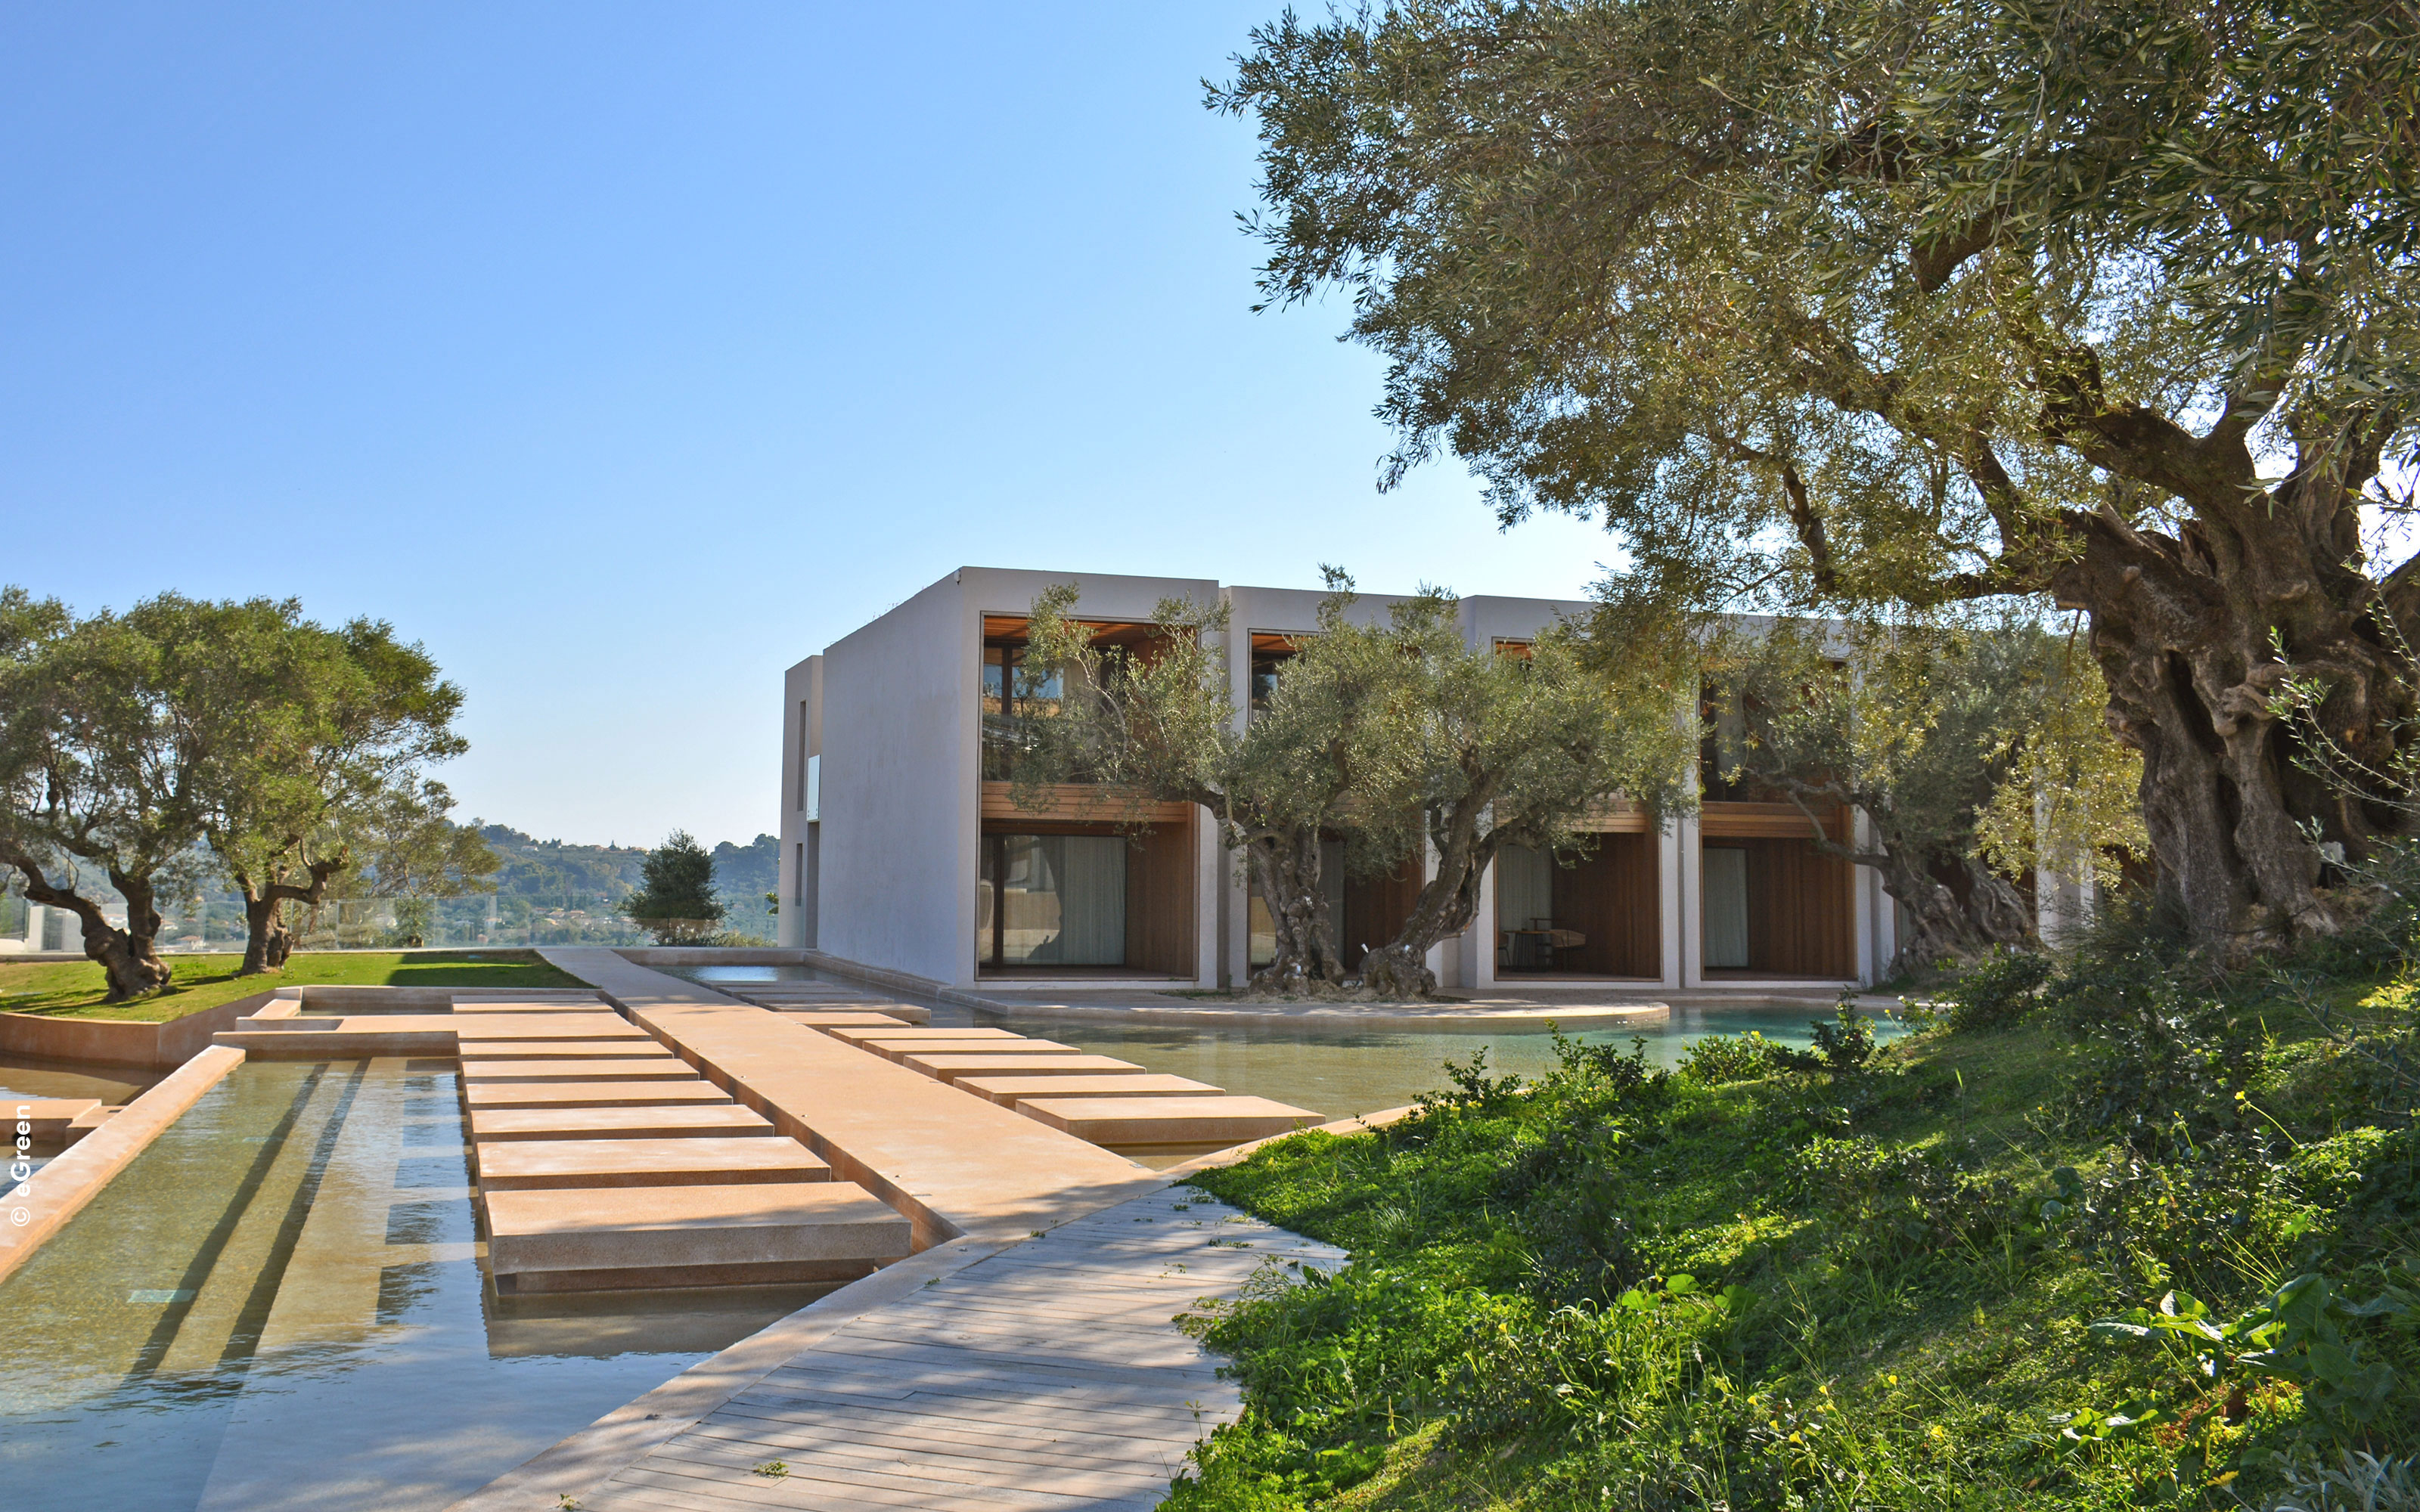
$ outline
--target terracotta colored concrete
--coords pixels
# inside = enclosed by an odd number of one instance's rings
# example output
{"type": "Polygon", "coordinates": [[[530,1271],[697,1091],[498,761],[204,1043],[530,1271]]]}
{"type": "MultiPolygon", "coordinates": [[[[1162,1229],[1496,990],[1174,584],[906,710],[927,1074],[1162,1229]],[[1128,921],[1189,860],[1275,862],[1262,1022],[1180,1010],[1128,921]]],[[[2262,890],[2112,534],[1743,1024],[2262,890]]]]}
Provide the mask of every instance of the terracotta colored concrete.
{"type": "Polygon", "coordinates": [[[116,1117],[0,1197],[0,1278],[5,1278],[101,1189],[110,1179],[180,1115],[245,1058],[241,1051],[214,1047],[204,1050],[142,1094],[116,1117]]]}
{"type": "Polygon", "coordinates": [[[495,1192],[487,1197],[490,1269],[500,1281],[510,1276],[517,1290],[574,1288],[583,1285],[614,1285],[634,1273],[671,1275],[706,1269],[725,1277],[737,1270],[806,1278],[811,1273],[855,1275],[908,1255],[910,1245],[909,1221],[852,1184],[829,1181],[495,1192]]]}
{"type": "Polygon", "coordinates": [[[616,1014],[606,1012],[541,1013],[457,1015],[458,1038],[466,1044],[477,1041],[555,1040],[635,1040],[650,1038],[644,1029],[616,1014]]]}
{"type": "Polygon", "coordinates": [[[951,1084],[1003,1106],[1014,1106],[1023,1097],[1162,1097],[1173,1095],[1220,1095],[1224,1089],[1180,1076],[1146,1073],[1054,1076],[1025,1076],[959,1077],[951,1084]]]}
{"type": "Polygon", "coordinates": [[[592,996],[553,1001],[457,999],[451,1004],[451,1011],[458,1014],[598,1012],[604,1006],[592,996]]]}
{"type": "MultiPolygon", "coordinates": [[[[156,1068],[178,1067],[212,1042],[212,1037],[269,1005],[280,994],[271,990],[163,1023],[82,1019],[0,1012],[0,1054],[156,1068]]],[[[282,990],[288,996],[300,995],[291,988],[282,990]]]]}
{"type": "Polygon", "coordinates": [[[742,1106],[725,1104],[700,1107],[473,1110],[470,1115],[472,1136],[476,1145],[493,1141],[589,1138],[671,1138],[692,1134],[741,1135],[772,1134],[772,1125],[761,1116],[742,1106]]]}
{"type": "Polygon", "coordinates": [[[690,1137],[654,1139],[535,1140],[497,1143],[480,1151],[479,1184],[484,1193],[521,1190],[828,1180],[829,1165],[794,1140],[783,1137],[690,1137]]]}
{"type": "Polygon", "coordinates": [[[213,1045],[240,1049],[257,1058],[322,1059],[404,1056],[449,1057],[457,1047],[453,1014],[435,1015],[365,1015],[344,1018],[288,1017],[272,1019],[263,1016],[239,1021],[237,1028],[212,1035],[213,1045]]]}
{"type": "Polygon", "coordinates": [[[1022,1038],[993,1041],[987,1040],[948,1039],[902,1042],[886,1039],[864,1041],[858,1048],[891,1060],[903,1062],[910,1056],[939,1056],[956,1054],[986,1055],[995,1057],[1060,1056],[1083,1053],[1075,1046],[1057,1041],[1022,1038]]]}
{"type": "Polygon", "coordinates": [[[783,1019],[811,1027],[830,1030],[843,1028],[862,1028],[884,1029],[914,1026],[906,1020],[890,1013],[865,1011],[817,1011],[775,1009],[783,1019]]]}
{"type": "Polygon", "coordinates": [[[676,1081],[650,1082],[608,1081],[595,1082],[488,1083],[465,1087],[462,1098],[473,1111],[511,1108],[622,1108],[718,1105],[731,1103],[727,1094],[708,1082],[693,1078],[676,1081]]]}
{"type": "Polygon", "coordinates": [[[468,1054],[473,1058],[501,1061],[621,1059],[630,1061],[675,1059],[670,1049],[653,1039],[643,1041],[477,1041],[468,1054]]]}
{"type": "Polygon", "coordinates": [[[1030,1098],[1018,1102],[1020,1114],[1097,1144],[1132,1146],[1225,1143],[1264,1137],[1321,1122],[1324,1115],[1262,1098],[1229,1095],[1213,1097],[1125,1098],[1030,1098]]]}
{"type": "Polygon", "coordinates": [[[695,1077],[694,1068],[667,1053],[658,1056],[622,1056],[607,1058],[585,1057],[547,1059],[464,1059],[460,1075],[465,1085],[597,1081],[642,1082],[688,1080],[695,1077]]]}
{"type": "Polygon", "coordinates": [[[876,1026],[868,1028],[833,1027],[828,1030],[833,1037],[853,1044],[862,1044],[872,1041],[889,1041],[902,1042],[920,1041],[958,1040],[1003,1041],[1025,1038],[1010,1031],[998,1028],[910,1026],[903,1028],[886,1028],[876,1026]]]}
{"type": "Polygon", "coordinates": [[[70,1121],[63,1141],[70,1146],[97,1129],[109,1119],[124,1110],[124,1105],[101,1105],[78,1115],[70,1121]]]}
{"type": "Polygon", "coordinates": [[[902,1063],[909,1070],[949,1084],[962,1077],[1014,1075],[1076,1075],[1141,1073],[1145,1068],[1109,1057],[1075,1053],[1032,1056],[950,1053],[919,1054],[908,1056],[902,1063]]]}
{"type": "Polygon", "coordinates": [[[36,1145],[57,1145],[65,1142],[70,1124],[79,1116],[99,1108],[102,1105],[99,1099],[26,1099],[0,1103],[0,1108],[15,1125],[12,1134],[24,1134],[36,1145]]]}
{"type": "MultiPolygon", "coordinates": [[[[1084,1214],[1151,1188],[1152,1175],[1130,1162],[763,1010],[635,965],[606,949],[563,949],[540,952],[550,962],[593,983],[640,1022],[675,1043],[702,1072],[830,1163],[836,1177],[857,1182],[914,1219],[920,1247],[969,1234],[1016,1236],[1084,1214]]],[[[1138,1070],[1102,1057],[1094,1070],[1138,1070]]]]}

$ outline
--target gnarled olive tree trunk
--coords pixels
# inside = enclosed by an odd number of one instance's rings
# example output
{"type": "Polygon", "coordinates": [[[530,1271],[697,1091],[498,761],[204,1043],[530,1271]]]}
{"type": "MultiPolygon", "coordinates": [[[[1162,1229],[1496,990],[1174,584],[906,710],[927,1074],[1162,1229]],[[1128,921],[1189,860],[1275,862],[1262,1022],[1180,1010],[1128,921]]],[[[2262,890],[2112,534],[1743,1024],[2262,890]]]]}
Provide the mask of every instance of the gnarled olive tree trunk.
{"type": "Polygon", "coordinates": [[[2273,714],[2271,701],[2288,676],[2321,677],[2333,689],[2315,714],[2326,735],[2361,763],[2386,771],[2414,702],[2386,615],[2411,625],[2416,588],[2409,563],[2381,584],[2360,571],[2359,488],[2377,470],[2379,424],[2306,441],[2290,476],[2264,485],[2245,439],[2251,421],[2230,419],[2201,438],[2134,406],[2102,411],[2074,404],[2063,436],[2089,460],[2161,486],[2191,506],[2191,518],[2172,534],[2128,525],[2115,511],[2068,517],[2068,532],[2080,548],[2049,574],[2061,605],[2089,611],[2092,647],[2110,689],[2110,729],[2144,756],[2141,799],[2163,901],[2181,911],[2195,937],[2232,964],[2296,939],[2335,933],[2346,921],[2340,903],[2327,895],[2320,843],[2337,842],[2357,857],[2397,821],[2305,768],[2292,726],[2273,714]]]}
{"type": "Polygon", "coordinates": [[[1334,942],[1334,933],[1322,883],[1321,836],[1315,827],[1282,833],[1259,833],[1248,838],[1243,846],[1250,874],[1271,916],[1274,942],[1272,962],[1253,973],[1249,982],[1253,992],[1290,995],[1331,989],[1343,980],[1345,973],[1334,942]]]}
{"type": "Polygon", "coordinates": [[[79,918],[84,953],[104,969],[108,1002],[118,1003],[155,994],[168,986],[172,973],[157,953],[156,937],[162,923],[150,880],[111,871],[111,884],[128,903],[126,927],[112,926],[99,905],[70,889],[51,885],[35,857],[0,845],[0,864],[15,868],[23,879],[23,895],[31,903],[65,909],[79,918]]]}

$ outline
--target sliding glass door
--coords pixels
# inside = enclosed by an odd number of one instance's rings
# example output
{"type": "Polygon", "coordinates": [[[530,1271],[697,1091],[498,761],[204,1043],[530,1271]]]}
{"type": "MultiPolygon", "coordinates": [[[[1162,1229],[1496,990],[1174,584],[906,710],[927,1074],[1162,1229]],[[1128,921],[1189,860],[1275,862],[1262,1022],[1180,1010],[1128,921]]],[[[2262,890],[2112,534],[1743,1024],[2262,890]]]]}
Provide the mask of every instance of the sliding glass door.
{"type": "Polygon", "coordinates": [[[976,941],[979,961],[989,969],[1056,965],[1117,966],[1125,964],[1127,841],[1118,836],[993,834],[983,836],[976,941]]]}

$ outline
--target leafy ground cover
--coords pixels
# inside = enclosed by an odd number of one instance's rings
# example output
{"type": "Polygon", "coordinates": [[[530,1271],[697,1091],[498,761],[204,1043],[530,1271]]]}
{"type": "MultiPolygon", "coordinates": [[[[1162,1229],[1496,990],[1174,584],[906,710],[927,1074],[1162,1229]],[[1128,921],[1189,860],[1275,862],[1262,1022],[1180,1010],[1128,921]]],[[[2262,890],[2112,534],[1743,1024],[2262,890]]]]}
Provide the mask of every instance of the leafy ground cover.
{"type": "Polygon", "coordinates": [[[1741,1040],[1706,1041],[1671,1074],[1606,1050],[1565,1044],[1559,1070],[1525,1088],[1467,1066],[1411,1120],[1375,1134],[1295,1136],[1197,1183],[1272,1221],[1348,1247],[1355,1258],[1334,1275],[1273,1270],[1238,1303],[1193,1320],[1241,1375],[1247,1414],[1206,1443],[1169,1504],[1179,1509],[2234,1507],[2420,1506],[2408,1461],[2420,1448],[2419,990],[2403,960],[2353,953],[2216,985],[2144,936],[2119,931],[2060,971],[2024,957],[1991,963],[1916,1033],[1878,1051],[1851,1021],[1802,1053],[1741,1040]],[[2320,1474],[2385,1490],[2317,1488],[2320,1474]]]}
{"type": "Polygon", "coordinates": [[[65,1017],[165,1022],[276,987],[305,985],[386,985],[493,989],[585,986],[582,982],[525,949],[469,952],[302,952],[290,957],[282,972],[237,978],[240,954],[171,956],[172,984],[159,995],[114,1005],[105,1003],[106,986],[101,967],[90,962],[0,964],[0,1011],[65,1017]]]}

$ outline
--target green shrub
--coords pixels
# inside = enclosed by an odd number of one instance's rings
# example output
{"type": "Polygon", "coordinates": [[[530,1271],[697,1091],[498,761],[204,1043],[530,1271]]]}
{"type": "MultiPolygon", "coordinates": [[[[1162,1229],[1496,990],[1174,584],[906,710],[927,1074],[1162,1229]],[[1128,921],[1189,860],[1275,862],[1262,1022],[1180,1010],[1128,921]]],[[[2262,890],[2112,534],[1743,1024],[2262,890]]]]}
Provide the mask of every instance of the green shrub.
{"type": "Polygon", "coordinates": [[[1755,1080],[1770,1074],[1774,1069],[1771,1057],[1772,1045],[1756,1030],[1743,1036],[1709,1035],[1691,1043],[1679,1060],[1679,1073],[1707,1087],[1755,1080]]]}
{"type": "Polygon", "coordinates": [[[2042,954],[1996,949],[1939,994],[1936,1007],[1953,1033],[1968,1033],[1996,1030],[2016,1022],[2040,1001],[2040,991],[2053,978],[2055,964],[2042,954]]]}

